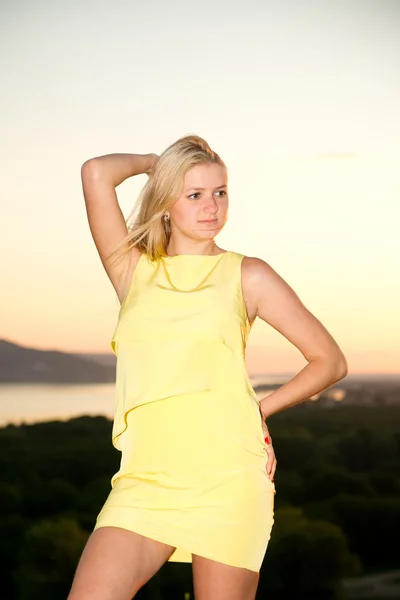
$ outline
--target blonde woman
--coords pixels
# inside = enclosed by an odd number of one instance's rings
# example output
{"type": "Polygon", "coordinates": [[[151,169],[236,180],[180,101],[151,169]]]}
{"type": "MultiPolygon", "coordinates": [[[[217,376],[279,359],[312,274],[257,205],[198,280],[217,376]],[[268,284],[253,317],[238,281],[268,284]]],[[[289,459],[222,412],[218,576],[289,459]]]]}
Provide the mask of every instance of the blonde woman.
{"type": "Polygon", "coordinates": [[[228,219],[228,171],[221,157],[200,137],[191,135],[178,139],[161,154],[113,154],[89,159],[82,167],[83,190],[91,233],[104,267],[121,304],[111,346],[117,357],[116,395],[112,442],[121,453],[120,469],[111,478],[111,490],[101,510],[78,565],[68,600],[129,600],[168,561],[192,563],[195,600],[254,600],[261,566],[273,528],[276,457],[266,421],[270,415],[304,401],[347,375],[347,361],[333,338],[315,316],[310,313],[290,286],[263,259],[220,248],[214,240],[228,219]],[[250,383],[245,364],[245,349],[249,333],[257,316],[276,329],[301,351],[309,364],[290,381],[260,401],[250,383]],[[119,206],[115,188],[129,177],[145,172],[149,177],[137,200],[138,213],[129,229],[119,206]]]}

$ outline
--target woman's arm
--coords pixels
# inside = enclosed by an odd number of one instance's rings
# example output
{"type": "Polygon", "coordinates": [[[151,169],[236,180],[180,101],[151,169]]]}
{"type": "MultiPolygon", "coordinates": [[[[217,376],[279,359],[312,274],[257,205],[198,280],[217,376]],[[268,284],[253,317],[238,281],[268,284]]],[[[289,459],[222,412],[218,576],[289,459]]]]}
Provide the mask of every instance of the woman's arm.
{"type": "Polygon", "coordinates": [[[320,321],[306,308],[292,288],[263,260],[256,258],[251,258],[251,279],[257,306],[257,315],[280,333],[299,349],[309,363],[292,379],[260,401],[260,408],[265,419],[275,413],[300,403],[342,379],[347,375],[348,369],[346,358],[334,339],[320,321]]]}
{"type": "Polygon", "coordinates": [[[92,158],[85,162],[82,167],[82,174],[90,171],[91,174],[106,180],[115,188],[129,177],[144,173],[149,174],[155,162],[159,158],[155,153],[146,154],[137,154],[115,153],[92,158]]]}
{"type": "Polygon", "coordinates": [[[325,389],[343,378],[347,375],[347,370],[339,360],[336,363],[336,358],[327,356],[313,359],[294,377],[288,382],[272,392],[265,398],[260,401],[260,407],[264,419],[275,413],[300,403],[308,399],[315,394],[325,389]]]}
{"type": "Polygon", "coordinates": [[[129,264],[131,254],[136,260],[140,254],[136,248],[132,248],[130,254],[126,254],[123,259],[117,262],[109,260],[111,255],[128,234],[126,223],[119,204],[115,188],[127,178],[139,174],[149,172],[158,157],[154,154],[110,154],[89,159],[82,165],[81,174],[83,192],[91,234],[103,265],[110,280],[119,297],[122,297],[121,282],[129,264]]]}

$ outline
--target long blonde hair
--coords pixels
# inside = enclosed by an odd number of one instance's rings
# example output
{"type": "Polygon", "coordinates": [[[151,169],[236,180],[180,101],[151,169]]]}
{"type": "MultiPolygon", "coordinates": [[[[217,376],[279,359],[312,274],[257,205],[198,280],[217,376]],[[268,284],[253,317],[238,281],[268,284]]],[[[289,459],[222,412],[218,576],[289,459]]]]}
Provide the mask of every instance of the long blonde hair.
{"type": "Polygon", "coordinates": [[[116,255],[116,260],[128,252],[134,246],[147,254],[150,259],[154,260],[166,255],[166,250],[171,234],[170,223],[163,218],[164,213],[170,209],[182,192],[184,180],[187,171],[195,165],[209,163],[216,163],[226,168],[225,164],[218,154],[212,150],[204,139],[196,135],[188,135],[180,138],[168,147],[160,156],[152,170],[146,183],[140,192],[132,212],[126,221],[129,233],[127,235],[109,257],[116,255]],[[128,226],[128,221],[139,205],[139,212],[133,223],[128,226]]]}

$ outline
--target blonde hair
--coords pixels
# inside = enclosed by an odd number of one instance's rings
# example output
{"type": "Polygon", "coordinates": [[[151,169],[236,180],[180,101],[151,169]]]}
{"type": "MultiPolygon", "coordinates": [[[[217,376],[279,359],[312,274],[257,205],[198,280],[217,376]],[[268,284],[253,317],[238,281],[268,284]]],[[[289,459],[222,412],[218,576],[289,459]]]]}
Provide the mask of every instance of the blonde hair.
{"type": "Polygon", "coordinates": [[[169,146],[160,156],[152,170],[146,183],[140,192],[132,212],[126,221],[129,233],[112,253],[109,258],[116,254],[119,259],[134,246],[148,255],[151,261],[167,255],[166,250],[171,234],[170,223],[163,218],[164,213],[169,210],[181,194],[186,173],[191,168],[198,164],[213,163],[219,164],[226,168],[225,164],[218,154],[214,152],[203,138],[195,135],[188,135],[180,138],[169,146]],[[128,221],[139,205],[139,212],[133,223],[128,226],[128,221]]]}

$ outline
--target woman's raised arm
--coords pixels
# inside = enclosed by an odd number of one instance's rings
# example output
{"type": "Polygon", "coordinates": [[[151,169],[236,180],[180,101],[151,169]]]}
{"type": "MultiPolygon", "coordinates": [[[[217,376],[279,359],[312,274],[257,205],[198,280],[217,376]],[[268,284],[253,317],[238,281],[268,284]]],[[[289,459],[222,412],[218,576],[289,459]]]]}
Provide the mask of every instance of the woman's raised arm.
{"type": "MultiPolygon", "coordinates": [[[[125,220],[119,205],[115,188],[129,177],[143,173],[149,174],[152,167],[158,158],[156,154],[110,154],[89,159],[81,167],[81,177],[84,197],[91,234],[103,265],[118,295],[121,291],[119,289],[123,275],[128,267],[130,257],[129,253],[125,254],[122,260],[113,263],[108,260],[113,252],[126,236],[128,232],[125,220]]],[[[140,253],[138,249],[132,248],[132,255],[140,253]]]]}

